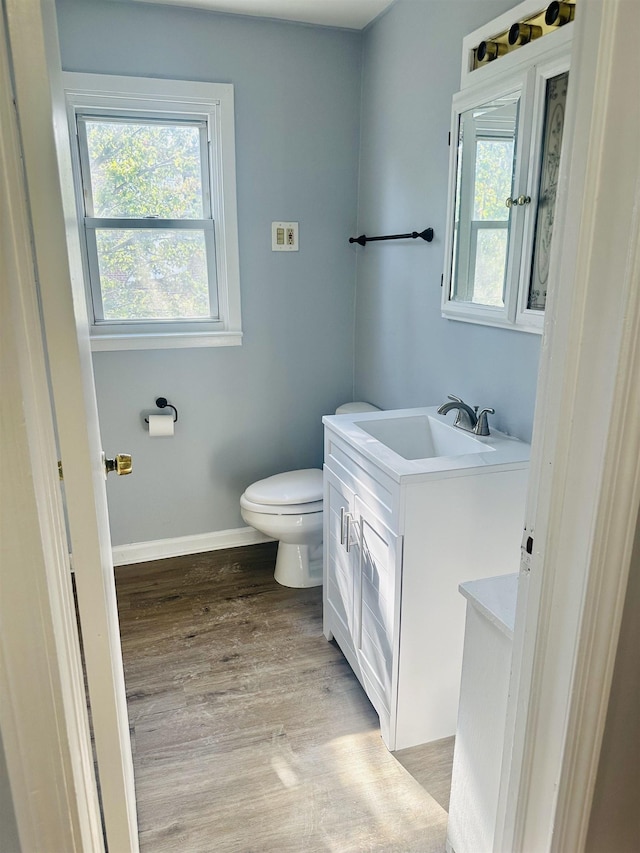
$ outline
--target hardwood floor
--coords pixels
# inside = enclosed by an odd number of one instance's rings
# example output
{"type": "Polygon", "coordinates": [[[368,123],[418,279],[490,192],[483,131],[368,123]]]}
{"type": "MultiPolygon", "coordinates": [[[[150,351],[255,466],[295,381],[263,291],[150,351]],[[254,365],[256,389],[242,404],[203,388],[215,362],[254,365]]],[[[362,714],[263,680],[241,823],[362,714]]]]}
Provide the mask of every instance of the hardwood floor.
{"type": "Polygon", "coordinates": [[[274,543],[118,568],[116,578],[135,772],[141,851],[193,853],[284,853],[374,851],[436,853],[444,850],[453,739],[391,755],[381,741],[376,715],[337,646],[322,636],[321,589],[293,590],[279,586],[273,579],[274,543]]]}

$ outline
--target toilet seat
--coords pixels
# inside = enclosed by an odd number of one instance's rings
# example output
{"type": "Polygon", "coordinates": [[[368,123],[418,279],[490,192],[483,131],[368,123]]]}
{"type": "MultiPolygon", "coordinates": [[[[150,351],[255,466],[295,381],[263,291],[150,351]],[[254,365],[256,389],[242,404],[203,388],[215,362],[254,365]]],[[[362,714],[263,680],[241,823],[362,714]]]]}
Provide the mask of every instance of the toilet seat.
{"type": "Polygon", "coordinates": [[[258,513],[274,515],[303,515],[323,511],[323,502],[322,500],[299,504],[267,504],[254,502],[247,499],[244,493],[240,499],[241,508],[258,513]]]}
{"type": "Polygon", "coordinates": [[[313,468],[286,472],[272,476],[256,482],[247,487],[242,499],[253,505],[261,505],[268,508],[261,510],[269,513],[268,507],[277,507],[279,512],[290,514],[315,511],[307,506],[318,502],[322,503],[323,489],[323,477],[322,470],[313,468]],[[300,510],[299,506],[306,506],[306,509],[300,510]]]}

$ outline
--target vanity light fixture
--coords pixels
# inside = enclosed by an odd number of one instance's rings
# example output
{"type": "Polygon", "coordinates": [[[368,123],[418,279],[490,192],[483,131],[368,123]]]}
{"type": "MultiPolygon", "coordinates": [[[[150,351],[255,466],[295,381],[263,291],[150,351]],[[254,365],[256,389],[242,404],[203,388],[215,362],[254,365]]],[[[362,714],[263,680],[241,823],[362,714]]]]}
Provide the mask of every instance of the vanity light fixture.
{"type": "Polygon", "coordinates": [[[545,14],[545,23],[549,26],[561,26],[574,20],[575,14],[575,5],[567,2],[558,2],[558,0],[554,0],[549,5],[545,14]]]}
{"type": "Polygon", "coordinates": [[[543,30],[541,26],[531,24],[523,22],[512,24],[508,34],[508,42],[510,46],[519,45],[523,45],[543,35],[543,30]]]}
{"type": "Polygon", "coordinates": [[[477,52],[477,60],[480,62],[486,61],[490,62],[507,53],[508,49],[507,45],[501,42],[493,41],[483,41],[478,45],[477,52]]]}
{"type": "Polygon", "coordinates": [[[545,8],[541,8],[532,14],[527,14],[506,29],[492,32],[489,38],[470,47],[469,54],[469,68],[470,72],[487,65],[497,59],[558,30],[563,25],[574,21],[575,17],[576,0],[569,2],[559,2],[555,0],[545,8]]]}

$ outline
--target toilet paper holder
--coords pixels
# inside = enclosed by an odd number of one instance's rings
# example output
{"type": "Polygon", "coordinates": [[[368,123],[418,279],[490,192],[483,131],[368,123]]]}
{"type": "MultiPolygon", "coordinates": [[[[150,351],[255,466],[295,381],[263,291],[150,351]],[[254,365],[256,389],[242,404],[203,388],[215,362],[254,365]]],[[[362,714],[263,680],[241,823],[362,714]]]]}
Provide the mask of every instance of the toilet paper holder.
{"type": "MultiPolygon", "coordinates": [[[[167,399],[163,397],[159,397],[155,399],[155,404],[157,408],[162,409],[169,408],[173,410],[174,415],[173,419],[174,423],[178,421],[178,413],[176,407],[169,403],[167,399]]],[[[144,418],[145,423],[149,423],[148,418],[144,418]]]]}

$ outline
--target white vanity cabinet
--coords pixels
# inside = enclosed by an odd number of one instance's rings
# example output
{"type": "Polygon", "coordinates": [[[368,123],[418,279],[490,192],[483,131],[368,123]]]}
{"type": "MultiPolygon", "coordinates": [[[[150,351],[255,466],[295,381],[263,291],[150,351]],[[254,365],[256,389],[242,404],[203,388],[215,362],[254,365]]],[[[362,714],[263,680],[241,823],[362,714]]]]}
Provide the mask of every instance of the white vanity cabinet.
{"type": "MultiPolygon", "coordinates": [[[[388,462],[394,455],[366,433],[362,445],[349,440],[354,418],[376,418],[376,414],[325,418],[324,551],[324,633],[328,640],[334,637],[379,715],[383,741],[393,751],[455,734],[464,631],[465,606],[457,591],[461,582],[514,571],[518,564],[527,474],[528,445],[506,439],[527,449],[525,458],[499,465],[422,473],[395,472],[388,462]],[[380,465],[376,460],[376,449],[382,454],[380,465]]],[[[420,469],[420,465],[408,463],[403,467],[420,469]]]]}
{"type": "Polygon", "coordinates": [[[493,850],[505,735],[508,695],[519,575],[513,574],[461,584],[460,591],[467,601],[465,634],[459,708],[453,765],[446,850],[450,853],[481,853],[493,850]]]}

